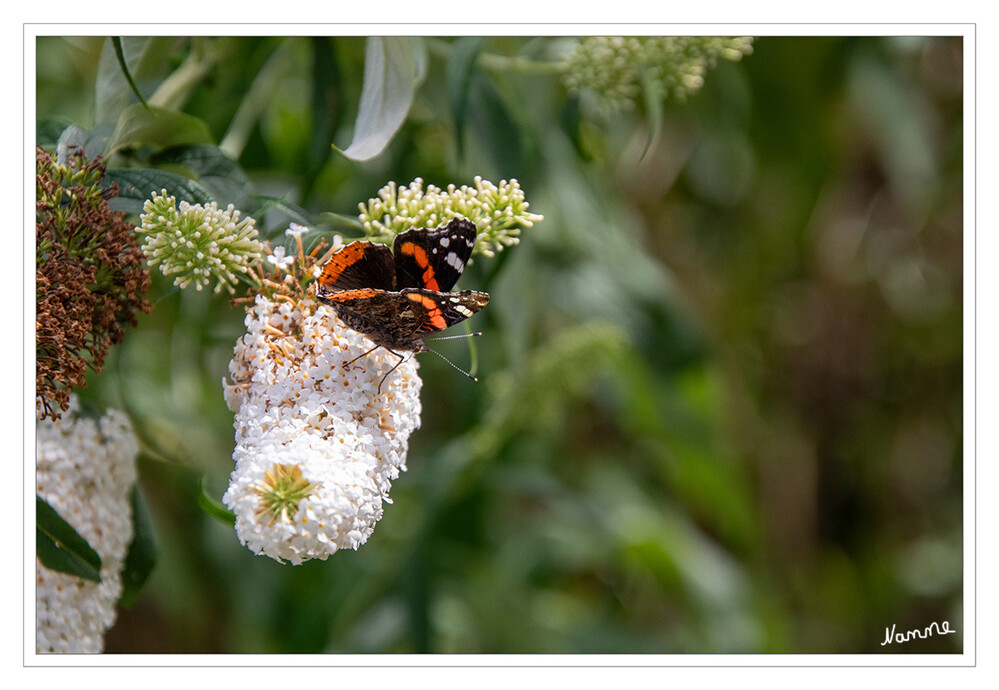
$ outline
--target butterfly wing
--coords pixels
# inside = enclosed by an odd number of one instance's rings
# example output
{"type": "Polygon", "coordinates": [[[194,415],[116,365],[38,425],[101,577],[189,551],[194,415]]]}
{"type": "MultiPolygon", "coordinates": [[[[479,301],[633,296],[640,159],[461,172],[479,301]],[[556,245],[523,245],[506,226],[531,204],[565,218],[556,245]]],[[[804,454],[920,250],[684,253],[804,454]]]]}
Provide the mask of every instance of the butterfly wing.
{"type": "Polygon", "coordinates": [[[361,241],[351,243],[333,255],[325,265],[316,283],[316,297],[333,308],[348,327],[366,335],[375,343],[390,350],[424,351],[422,337],[445,329],[470,317],[489,302],[489,294],[473,291],[449,292],[461,275],[474,247],[476,232],[475,224],[459,218],[438,229],[413,229],[396,236],[393,251],[382,245],[361,241]]]}
{"type": "Polygon", "coordinates": [[[477,234],[475,224],[463,218],[454,218],[446,226],[436,229],[416,228],[405,231],[396,237],[393,250],[396,274],[396,289],[413,288],[447,292],[453,287],[461,275],[471,255],[477,234]]]}
{"type": "Polygon", "coordinates": [[[410,308],[414,312],[416,327],[414,334],[420,338],[446,329],[470,317],[485,306],[489,300],[489,294],[470,290],[444,293],[420,289],[404,289],[400,294],[411,302],[410,308]]]}
{"type": "Polygon", "coordinates": [[[324,301],[332,306],[349,327],[368,336],[373,342],[390,350],[424,351],[422,338],[445,329],[468,318],[484,307],[489,301],[489,294],[473,291],[448,293],[412,288],[398,292],[364,289],[336,292],[324,301]]]}
{"type": "Polygon", "coordinates": [[[391,250],[386,246],[365,241],[356,241],[345,246],[333,255],[324,265],[317,282],[317,296],[321,299],[337,291],[367,288],[383,290],[393,290],[395,277],[394,259],[391,250]]]}

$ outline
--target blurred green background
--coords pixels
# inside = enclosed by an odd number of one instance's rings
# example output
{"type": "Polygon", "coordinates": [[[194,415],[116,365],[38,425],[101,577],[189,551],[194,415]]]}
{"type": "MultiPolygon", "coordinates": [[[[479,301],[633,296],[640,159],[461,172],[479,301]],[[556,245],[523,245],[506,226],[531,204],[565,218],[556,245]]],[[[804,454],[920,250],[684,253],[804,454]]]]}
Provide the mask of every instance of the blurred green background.
{"type": "MultiPolygon", "coordinates": [[[[349,144],[361,90],[365,38],[125,38],[139,91],[148,96],[183,69],[196,75],[173,102],[238,154],[238,167],[220,172],[211,189],[250,213],[244,189],[291,202],[316,218],[310,240],[351,229],[324,222],[323,211],[351,216],[390,179],[405,185],[418,176],[438,186],[517,178],[543,222],[524,231],[521,244],[492,259],[478,257],[458,286],[491,292],[491,305],[475,318],[478,385],[424,354],[422,427],[411,437],[408,464],[374,533],[361,549],[295,567],[250,554],[229,527],[207,516],[196,502],[202,484],[220,498],[232,468],[233,428],[220,388],[244,315],[221,295],[176,291],[154,270],[154,306],[80,393],[86,400],[129,410],[144,442],[139,473],[162,554],[146,588],[107,635],[107,652],[396,653],[954,653],[963,650],[962,479],[963,46],[960,38],[758,37],[751,56],[710,69],[702,89],[686,99],[594,118],[548,69],[497,69],[484,55],[518,55],[543,64],[569,38],[430,39],[426,76],[403,127],[381,157],[359,164],[330,151],[349,144]],[[884,647],[885,627],[919,628],[947,619],[959,633],[884,647]],[[470,54],[480,56],[466,74],[467,102],[456,110],[452,69],[470,54]]],[[[37,41],[38,140],[49,149],[68,123],[93,134],[109,133],[97,99],[101,58],[114,60],[108,38],[41,37],[37,41]]],[[[109,159],[109,168],[144,165],[190,174],[168,151],[140,146],[109,159]]],[[[266,235],[278,238],[290,219],[273,208],[257,218],[266,235]]],[[[471,355],[460,341],[440,348],[463,366],[471,355]]]]}

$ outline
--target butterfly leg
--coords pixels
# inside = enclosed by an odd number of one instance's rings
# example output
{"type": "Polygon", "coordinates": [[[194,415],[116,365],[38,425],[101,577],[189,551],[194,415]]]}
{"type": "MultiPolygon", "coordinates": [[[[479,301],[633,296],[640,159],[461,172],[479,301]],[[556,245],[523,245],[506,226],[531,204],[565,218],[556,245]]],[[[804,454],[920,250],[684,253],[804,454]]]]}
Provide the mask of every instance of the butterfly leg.
{"type": "MultiPolygon", "coordinates": [[[[407,357],[393,350],[386,348],[383,349],[399,358],[397,363],[383,376],[378,385],[377,392],[380,393],[381,387],[387,377],[407,359],[407,357]]],[[[376,346],[368,350],[347,362],[342,366],[346,367],[382,346],[376,344],[376,346]]]]}
{"type": "Polygon", "coordinates": [[[407,358],[407,357],[399,353],[389,349],[384,348],[389,352],[399,358],[399,361],[384,375],[379,383],[377,390],[379,394],[382,385],[388,376],[390,374],[402,364],[407,358]]]}
{"type": "Polygon", "coordinates": [[[344,368],[349,366],[359,359],[369,354],[381,346],[377,345],[372,348],[368,350],[347,362],[343,364],[344,368]]]}

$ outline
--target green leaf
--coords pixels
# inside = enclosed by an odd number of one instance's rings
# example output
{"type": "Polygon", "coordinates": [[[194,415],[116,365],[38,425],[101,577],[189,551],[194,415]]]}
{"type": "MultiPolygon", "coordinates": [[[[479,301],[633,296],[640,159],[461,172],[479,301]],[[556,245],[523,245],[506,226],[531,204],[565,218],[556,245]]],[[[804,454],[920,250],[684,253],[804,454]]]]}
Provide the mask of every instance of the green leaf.
{"type": "Polygon", "coordinates": [[[140,213],[145,200],[149,198],[154,191],[159,192],[164,189],[178,199],[203,205],[215,200],[209,190],[197,182],[173,172],[151,168],[118,168],[108,170],[104,179],[105,184],[117,183],[119,187],[119,196],[109,200],[109,205],[113,210],[136,214],[140,213]]]}
{"type": "Polygon", "coordinates": [[[428,49],[423,38],[411,37],[410,42],[413,52],[413,57],[415,64],[415,73],[414,80],[417,87],[425,80],[429,68],[428,49]]]}
{"type": "MultiPolygon", "coordinates": [[[[166,74],[172,54],[189,38],[169,36],[156,37],[125,36],[120,38],[122,56],[129,66],[129,72],[139,84],[160,79],[166,74]]],[[[100,57],[95,84],[95,110],[97,123],[114,123],[125,108],[129,106],[134,92],[122,70],[114,43],[109,39],[100,57]]]]}
{"type": "Polygon", "coordinates": [[[228,128],[220,143],[220,148],[235,159],[240,158],[248,140],[261,123],[261,119],[270,104],[274,102],[280,86],[298,66],[295,54],[295,41],[284,40],[278,43],[264,63],[256,72],[251,84],[244,92],[237,111],[230,120],[228,128]]]}
{"type": "Polygon", "coordinates": [[[309,40],[312,51],[311,88],[311,114],[312,130],[306,150],[305,165],[300,174],[302,185],[299,199],[308,199],[319,178],[320,174],[330,157],[329,143],[332,139],[341,118],[343,85],[345,76],[338,52],[334,48],[334,39],[327,37],[314,37],[309,40]]]}
{"type": "Polygon", "coordinates": [[[218,146],[201,144],[199,145],[179,147],[168,149],[155,156],[152,160],[157,164],[165,164],[182,165],[191,170],[200,181],[206,178],[230,178],[236,180],[240,185],[249,186],[249,178],[236,162],[225,153],[218,146]]]}
{"type": "Polygon", "coordinates": [[[642,154],[642,159],[651,150],[657,146],[662,132],[665,110],[664,106],[665,96],[662,85],[655,79],[651,70],[647,69],[642,71],[641,83],[647,118],[648,134],[642,154]]]}
{"type": "Polygon", "coordinates": [[[49,569],[100,583],[101,558],[88,542],[43,499],[36,495],[36,552],[40,561],[49,569]]]}
{"type": "Polygon", "coordinates": [[[61,133],[57,142],[56,151],[56,160],[61,164],[68,163],[69,149],[78,147],[84,149],[84,155],[86,155],[86,145],[90,138],[90,132],[87,130],[75,124],[71,124],[61,133]]]}
{"type": "Polygon", "coordinates": [[[111,38],[113,48],[120,67],[132,91],[138,99],[141,104],[146,105],[146,102],[139,91],[129,70],[124,54],[121,38],[116,36],[111,38]]]}
{"type": "Polygon", "coordinates": [[[524,136],[508,105],[487,80],[477,80],[475,84],[474,124],[482,147],[489,154],[490,158],[499,174],[505,176],[513,176],[513,171],[525,171],[524,154],[524,136]]]}
{"type": "Polygon", "coordinates": [[[425,75],[426,67],[425,46],[421,39],[414,37],[369,37],[367,41],[363,83],[359,109],[351,144],[341,153],[352,160],[359,161],[369,160],[382,153],[406,119],[417,88],[425,75]]]}
{"type": "MultiPolygon", "coordinates": [[[[129,105],[132,91],[122,72],[114,45],[109,41],[105,43],[99,61],[95,84],[95,102],[96,122],[115,122],[122,110],[129,105]]],[[[122,42],[122,56],[135,65],[146,49],[150,39],[143,37],[123,37],[122,42]]]]}
{"type": "MultiPolygon", "coordinates": [[[[243,210],[256,219],[260,219],[264,213],[271,211],[277,211],[291,222],[295,222],[312,228],[316,223],[315,217],[306,210],[284,198],[256,194],[249,196],[246,209],[243,210]]],[[[272,233],[263,232],[264,236],[270,239],[283,233],[286,228],[278,226],[272,233]]]]}
{"type": "Polygon", "coordinates": [[[132,488],[130,499],[133,517],[134,536],[128,550],[122,573],[123,591],[119,602],[122,607],[129,608],[133,605],[158,559],[159,554],[155,539],[155,534],[148,506],[138,485],[132,488]]]}
{"type": "Polygon", "coordinates": [[[148,101],[150,105],[180,110],[186,104],[195,88],[213,71],[218,62],[226,59],[228,53],[226,41],[200,36],[190,38],[189,52],[178,66],[171,60],[168,64],[169,74],[160,80],[155,90],[149,97],[148,101]]]}
{"type": "Polygon", "coordinates": [[[235,515],[216,499],[210,495],[207,490],[206,483],[207,478],[203,478],[197,500],[200,508],[208,515],[230,526],[235,524],[236,520],[235,515]]]}
{"type": "Polygon", "coordinates": [[[151,163],[158,167],[176,167],[183,174],[195,179],[211,193],[212,198],[222,204],[232,203],[245,212],[250,211],[245,207],[251,186],[249,178],[236,162],[217,146],[200,144],[194,146],[172,147],[151,158],[151,163]]]}
{"type": "Polygon", "coordinates": [[[448,57],[446,71],[446,80],[449,104],[456,133],[457,146],[459,159],[461,158],[463,151],[465,125],[469,101],[469,93],[472,79],[476,71],[477,60],[485,37],[462,37],[455,41],[452,51],[448,57]]]}
{"type": "Polygon", "coordinates": [[[43,119],[36,122],[36,145],[46,148],[52,148],[57,144],[62,134],[73,123],[64,119],[43,119]]]}
{"type": "Polygon", "coordinates": [[[123,110],[104,152],[109,155],[124,149],[135,149],[145,146],[158,150],[174,146],[212,143],[212,137],[208,127],[201,119],[178,111],[159,107],[135,104],[123,110]]]}
{"type": "Polygon", "coordinates": [[[359,238],[363,233],[363,226],[356,216],[350,216],[343,214],[339,214],[332,212],[322,212],[317,218],[317,222],[326,225],[333,227],[341,227],[350,229],[353,233],[351,236],[357,235],[359,238]]]}
{"type": "Polygon", "coordinates": [[[83,154],[88,160],[92,160],[103,151],[111,131],[109,126],[100,125],[91,130],[87,130],[75,125],[70,125],[61,133],[56,146],[57,153],[56,158],[61,163],[66,163],[68,156],[69,147],[79,147],[83,149],[83,154]]]}
{"type": "Polygon", "coordinates": [[[591,161],[593,157],[584,140],[582,132],[582,115],[580,101],[578,96],[572,96],[567,99],[559,114],[559,127],[571,141],[574,149],[579,158],[584,161],[591,161]]]}

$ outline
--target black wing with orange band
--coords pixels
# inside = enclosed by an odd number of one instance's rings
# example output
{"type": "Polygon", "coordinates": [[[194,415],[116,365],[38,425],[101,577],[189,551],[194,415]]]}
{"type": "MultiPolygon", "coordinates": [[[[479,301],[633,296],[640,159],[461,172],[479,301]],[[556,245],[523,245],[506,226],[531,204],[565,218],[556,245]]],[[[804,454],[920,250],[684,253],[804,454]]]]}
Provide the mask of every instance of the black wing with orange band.
{"type": "Polygon", "coordinates": [[[395,289],[415,288],[447,292],[454,286],[464,270],[474,247],[477,232],[474,223],[462,218],[454,218],[446,226],[436,229],[419,228],[407,230],[396,237],[394,244],[394,255],[396,276],[395,289]]]}
{"type": "Polygon", "coordinates": [[[335,307],[348,326],[371,337],[376,343],[392,350],[398,349],[420,351],[424,350],[421,340],[424,336],[439,332],[470,317],[484,307],[490,301],[487,293],[468,291],[442,293],[437,291],[408,288],[398,292],[367,289],[340,291],[329,296],[325,301],[335,307]]]}
{"type": "Polygon", "coordinates": [[[334,254],[323,267],[318,281],[323,292],[327,294],[338,291],[371,288],[383,290],[395,290],[395,266],[392,252],[386,246],[365,241],[356,241],[347,245],[334,254]]]}

